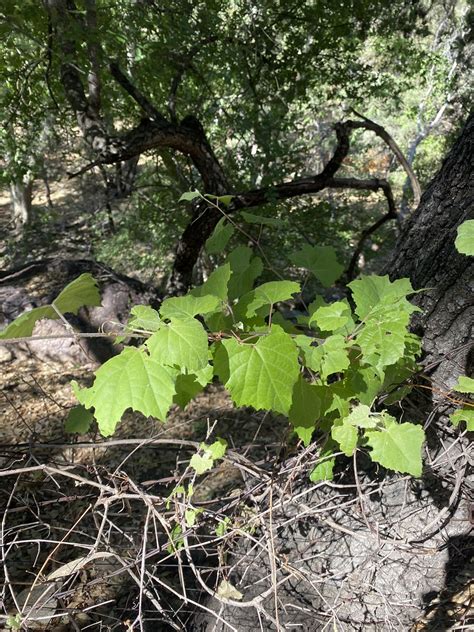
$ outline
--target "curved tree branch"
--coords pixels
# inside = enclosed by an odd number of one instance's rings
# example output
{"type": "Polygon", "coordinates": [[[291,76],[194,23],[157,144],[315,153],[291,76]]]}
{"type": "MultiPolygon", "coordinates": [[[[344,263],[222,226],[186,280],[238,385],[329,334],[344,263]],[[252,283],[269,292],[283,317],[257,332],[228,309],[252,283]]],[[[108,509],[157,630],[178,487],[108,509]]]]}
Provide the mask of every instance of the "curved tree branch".
{"type": "Polygon", "coordinates": [[[414,198],[414,207],[416,208],[419,204],[421,197],[421,188],[417,178],[409,162],[405,157],[399,146],[389,133],[384,128],[356,111],[352,108],[352,112],[363,120],[365,129],[373,131],[377,135],[384,141],[394,154],[405,171],[412,187],[414,198]]]}

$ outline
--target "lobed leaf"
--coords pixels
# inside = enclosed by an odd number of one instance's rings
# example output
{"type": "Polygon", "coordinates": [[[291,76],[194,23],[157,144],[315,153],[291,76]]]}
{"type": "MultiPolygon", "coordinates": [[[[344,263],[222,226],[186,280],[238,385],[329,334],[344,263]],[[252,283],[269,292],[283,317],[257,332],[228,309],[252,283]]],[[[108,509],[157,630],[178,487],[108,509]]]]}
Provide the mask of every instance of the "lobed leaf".
{"type": "Polygon", "coordinates": [[[452,389],[458,392],[470,394],[474,393],[474,379],[467,376],[462,375],[458,377],[458,382],[452,389]]]}
{"type": "Polygon", "coordinates": [[[332,439],[338,443],[342,452],[347,456],[352,456],[357,445],[358,437],[358,429],[348,421],[348,417],[344,420],[340,419],[334,422],[331,432],[332,439]]]}
{"type": "Polygon", "coordinates": [[[349,305],[342,301],[338,301],[326,306],[318,307],[312,314],[309,319],[308,324],[311,325],[316,324],[321,331],[334,331],[351,323],[352,325],[351,311],[349,305]]]}
{"type": "Polygon", "coordinates": [[[314,431],[316,422],[320,415],[321,411],[321,402],[324,395],[324,389],[319,386],[309,384],[300,373],[294,386],[291,407],[288,414],[289,420],[293,427],[296,434],[303,442],[305,446],[309,445],[314,431]]]}
{"type": "Polygon", "coordinates": [[[184,296],[167,298],[163,302],[160,309],[160,314],[163,319],[185,319],[192,318],[199,314],[207,314],[216,310],[220,304],[220,300],[217,296],[209,295],[196,296],[192,294],[188,294],[184,296]]]}
{"type": "Polygon", "coordinates": [[[392,305],[396,304],[400,310],[406,311],[410,314],[417,309],[406,300],[406,297],[414,292],[409,279],[405,278],[391,282],[388,276],[380,276],[373,275],[363,277],[348,284],[348,286],[351,290],[356,307],[355,311],[361,320],[365,319],[371,312],[380,305],[392,305]]]}
{"type": "Polygon", "coordinates": [[[288,415],[292,402],[292,395],[294,386],[298,378],[299,370],[297,347],[289,335],[283,332],[273,332],[268,335],[260,338],[256,344],[242,344],[233,338],[223,341],[219,346],[214,359],[215,371],[228,390],[236,406],[251,406],[256,409],[272,410],[288,415]]]}
{"type": "Polygon", "coordinates": [[[164,365],[175,366],[193,372],[205,368],[208,363],[208,341],[207,334],[200,322],[193,318],[182,320],[172,318],[170,323],[164,324],[145,343],[152,358],[164,365]]]}
{"type": "Polygon", "coordinates": [[[258,309],[268,305],[272,305],[290,299],[292,295],[300,291],[300,284],[295,282],[287,281],[271,281],[259,286],[241,298],[236,308],[236,312],[243,311],[244,318],[250,318],[256,315],[258,309]]]}
{"type": "Polygon", "coordinates": [[[454,426],[458,426],[458,424],[462,421],[466,422],[466,428],[468,432],[474,431],[474,408],[466,406],[457,410],[450,415],[450,419],[454,426]]]}
{"type": "Polygon", "coordinates": [[[223,301],[227,300],[228,296],[228,284],[232,273],[230,264],[228,263],[216,268],[210,275],[204,284],[195,288],[191,291],[191,295],[198,296],[212,295],[217,297],[223,301]]]}
{"type": "Polygon", "coordinates": [[[385,414],[385,428],[378,430],[367,429],[364,434],[371,449],[370,455],[372,460],[387,468],[398,472],[411,474],[416,477],[421,476],[422,470],[421,448],[425,437],[422,427],[409,423],[397,423],[395,419],[385,414]]]}
{"type": "Polygon", "coordinates": [[[135,329],[153,332],[159,328],[161,323],[160,317],[157,311],[149,306],[143,305],[136,305],[131,310],[131,314],[127,326],[127,330],[131,330],[135,329]]]}
{"type": "Polygon", "coordinates": [[[344,268],[338,260],[334,248],[327,246],[312,246],[305,244],[301,250],[290,255],[290,259],[296,266],[305,268],[312,272],[321,282],[325,287],[329,287],[339,278],[342,273],[344,268]]]}
{"type": "Polygon", "coordinates": [[[76,396],[80,403],[87,409],[94,407],[94,415],[97,420],[101,434],[107,437],[113,433],[124,412],[130,408],[147,416],[151,416],[164,421],[171,405],[175,391],[174,382],[170,374],[157,359],[150,356],[146,351],[132,347],[127,347],[118,355],[104,363],[96,372],[94,383],[90,388],[80,389],[76,382],[71,383],[76,396]]]}

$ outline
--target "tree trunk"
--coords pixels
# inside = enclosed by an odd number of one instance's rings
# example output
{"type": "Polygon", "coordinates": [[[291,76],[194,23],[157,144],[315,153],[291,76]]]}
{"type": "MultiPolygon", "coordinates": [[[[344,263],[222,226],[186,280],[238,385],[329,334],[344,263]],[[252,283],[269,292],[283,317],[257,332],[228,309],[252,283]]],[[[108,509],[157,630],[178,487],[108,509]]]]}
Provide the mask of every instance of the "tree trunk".
{"type": "MultiPolygon", "coordinates": [[[[415,402],[428,435],[423,478],[418,480],[387,473],[383,475],[361,456],[336,477],[334,484],[309,485],[305,471],[298,479],[290,473],[297,462],[289,463],[285,475],[274,474],[272,490],[263,507],[258,501],[253,509],[261,514],[261,530],[240,539],[221,574],[243,594],[242,601],[231,604],[211,596],[188,630],[208,632],[303,629],[314,632],[326,630],[375,632],[411,630],[414,622],[424,615],[429,619],[424,630],[448,630],[453,623],[449,601],[459,587],[455,580],[464,574],[468,581],[473,550],[468,499],[468,457],[466,441],[447,421],[449,402],[437,393],[453,386],[459,374],[473,371],[469,346],[474,307],[469,285],[473,280],[472,259],[457,253],[454,247],[457,225],[473,215],[473,192],[474,120],[472,116],[399,238],[390,267],[391,278],[409,277],[416,289],[429,288],[414,298],[423,311],[413,324],[424,342],[426,372],[431,380],[415,402]]],[[[413,405],[412,420],[417,416],[413,405]]]]}
{"type": "Polygon", "coordinates": [[[23,228],[31,223],[32,215],[32,197],[33,179],[26,176],[25,177],[14,182],[10,183],[10,191],[13,217],[14,227],[17,232],[21,232],[23,228]]]}

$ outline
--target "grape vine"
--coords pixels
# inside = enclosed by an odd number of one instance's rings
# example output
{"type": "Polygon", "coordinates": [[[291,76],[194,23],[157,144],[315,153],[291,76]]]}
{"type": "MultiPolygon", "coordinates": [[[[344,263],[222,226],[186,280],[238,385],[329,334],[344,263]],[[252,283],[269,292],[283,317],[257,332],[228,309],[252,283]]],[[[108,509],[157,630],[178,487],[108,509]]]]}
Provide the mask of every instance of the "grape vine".
{"type": "MultiPolygon", "coordinates": [[[[352,297],[327,304],[320,295],[308,306],[307,313],[289,320],[278,307],[300,293],[300,284],[289,280],[272,281],[254,286],[263,269],[263,261],[249,246],[237,246],[204,282],[184,296],[165,299],[158,310],[140,304],[132,308],[129,320],[117,340],[125,344],[121,353],[104,363],[96,372],[94,383],[88,389],[71,382],[79,405],[70,411],[65,427],[72,432],[86,432],[95,417],[102,436],[112,435],[125,411],[131,409],[165,422],[173,403],[183,408],[214,379],[220,380],[236,406],[248,406],[286,416],[299,440],[307,447],[315,435],[320,442],[322,459],[310,476],[312,480],[330,479],[338,453],[350,457],[356,449],[365,449],[373,461],[391,470],[419,477],[422,472],[422,446],[425,433],[420,425],[396,420],[387,407],[406,396],[411,387],[411,377],[419,370],[420,339],[409,331],[410,315],[418,309],[406,298],[414,293],[408,278],[391,282],[387,276],[365,276],[348,284],[352,297]],[[129,346],[127,342],[138,337],[140,346],[129,346]]],[[[79,307],[101,304],[96,282],[90,274],[84,274],[68,285],[51,305],[27,311],[0,333],[0,340],[31,335],[36,321],[42,318],[61,318],[63,313],[77,313],[79,307]]],[[[333,284],[343,270],[332,248],[307,246],[289,257],[294,264],[311,272],[325,287],[333,284]]],[[[235,229],[225,216],[206,245],[210,252],[221,251],[235,229]]],[[[471,430],[474,422],[472,406],[467,402],[450,416],[454,425],[464,421],[471,430]]],[[[463,375],[454,390],[460,393],[473,394],[474,380],[463,375]]],[[[263,223],[268,219],[247,213],[246,221],[263,223]]],[[[195,456],[202,471],[205,457],[195,456]]]]}

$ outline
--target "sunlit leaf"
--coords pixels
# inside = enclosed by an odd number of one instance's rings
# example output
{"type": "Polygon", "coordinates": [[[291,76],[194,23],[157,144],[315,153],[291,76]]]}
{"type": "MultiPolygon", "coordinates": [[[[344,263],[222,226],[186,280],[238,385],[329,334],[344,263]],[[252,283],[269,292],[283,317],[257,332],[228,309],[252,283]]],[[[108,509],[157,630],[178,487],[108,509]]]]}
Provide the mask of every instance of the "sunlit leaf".
{"type": "Polygon", "coordinates": [[[139,412],[146,416],[151,416],[164,421],[171,405],[175,391],[174,382],[169,373],[156,358],[150,357],[145,351],[132,347],[127,347],[121,353],[104,363],[96,372],[94,383],[90,388],[80,389],[76,382],[72,382],[73,389],[79,402],[87,409],[94,407],[94,415],[98,423],[101,434],[107,436],[113,433],[124,412],[129,408],[139,412]]]}
{"type": "Polygon", "coordinates": [[[160,314],[163,319],[184,319],[191,318],[199,314],[206,314],[216,310],[220,303],[219,297],[208,295],[196,296],[192,294],[188,294],[184,296],[167,298],[163,302],[160,308],[160,314]]]}
{"type": "Polygon", "coordinates": [[[143,305],[136,305],[131,310],[131,315],[128,322],[127,329],[135,329],[153,332],[157,330],[160,326],[161,321],[157,311],[149,306],[143,305]]]}
{"type": "Polygon", "coordinates": [[[152,357],[162,364],[179,367],[181,369],[186,369],[190,372],[206,368],[208,361],[208,340],[206,332],[200,322],[192,317],[184,320],[172,319],[170,323],[164,324],[145,343],[149,350],[152,357]]]}
{"type": "Polygon", "coordinates": [[[182,194],[178,201],[180,202],[183,201],[192,201],[197,198],[198,198],[202,197],[199,191],[195,190],[195,191],[186,192],[182,194]]]}
{"type": "Polygon", "coordinates": [[[338,443],[342,452],[347,456],[352,456],[353,453],[357,445],[358,437],[358,433],[357,428],[350,423],[347,418],[344,420],[337,420],[333,425],[331,433],[332,439],[338,443]]]}
{"type": "Polygon", "coordinates": [[[453,388],[455,391],[463,393],[474,393],[474,379],[464,375],[458,376],[458,382],[453,388]]]}
{"type": "Polygon", "coordinates": [[[228,390],[235,404],[239,406],[251,406],[257,410],[262,409],[288,414],[291,407],[293,388],[299,376],[298,354],[296,346],[290,336],[282,332],[277,332],[260,338],[255,344],[242,344],[233,339],[224,340],[215,356],[215,367],[218,375],[228,390]]]}
{"type": "Polygon", "coordinates": [[[408,423],[397,423],[396,420],[386,415],[385,428],[378,430],[367,429],[364,434],[371,449],[370,455],[372,460],[387,468],[398,472],[411,474],[416,477],[421,476],[422,470],[421,448],[425,438],[424,432],[421,426],[408,423]]]}
{"type": "Polygon", "coordinates": [[[450,415],[450,419],[454,426],[456,426],[462,421],[466,422],[466,429],[470,432],[474,431],[474,408],[466,406],[457,410],[450,415]]]}

